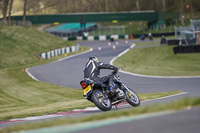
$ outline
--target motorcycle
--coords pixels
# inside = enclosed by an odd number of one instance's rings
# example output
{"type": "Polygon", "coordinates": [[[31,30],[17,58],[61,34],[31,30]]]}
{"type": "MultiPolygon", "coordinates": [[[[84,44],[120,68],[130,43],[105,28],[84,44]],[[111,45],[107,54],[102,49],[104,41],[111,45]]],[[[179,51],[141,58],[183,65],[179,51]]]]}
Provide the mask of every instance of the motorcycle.
{"type": "Polygon", "coordinates": [[[125,85],[126,84],[123,84],[120,78],[117,74],[119,70],[114,70],[116,71],[112,71],[108,76],[113,79],[111,84],[112,84],[116,92],[114,94],[110,91],[108,83],[103,83],[107,85],[107,89],[102,88],[101,85],[94,81],[90,79],[83,79],[80,83],[83,90],[84,95],[84,98],[94,103],[99,109],[103,111],[107,111],[111,110],[112,106],[116,106],[116,108],[118,104],[126,101],[131,105],[134,107],[136,107],[140,105],[140,100],[136,93],[125,85]]]}

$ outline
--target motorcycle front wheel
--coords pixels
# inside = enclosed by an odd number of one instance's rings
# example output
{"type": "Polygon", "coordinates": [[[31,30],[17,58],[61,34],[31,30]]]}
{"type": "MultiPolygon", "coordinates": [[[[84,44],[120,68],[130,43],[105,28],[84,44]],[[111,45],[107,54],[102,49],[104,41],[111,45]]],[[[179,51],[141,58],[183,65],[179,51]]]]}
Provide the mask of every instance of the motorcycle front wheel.
{"type": "Polygon", "coordinates": [[[103,90],[95,89],[93,92],[91,97],[93,102],[99,109],[103,111],[107,111],[111,110],[112,106],[111,101],[109,98],[105,97],[102,91],[103,90]]]}
{"type": "Polygon", "coordinates": [[[132,90],[130,89],[126,89],[125,91],[126,97],[126,101],[131,105],[135,107],[139,106],[140,104],[140,100],[136,93],[132,90]]]}

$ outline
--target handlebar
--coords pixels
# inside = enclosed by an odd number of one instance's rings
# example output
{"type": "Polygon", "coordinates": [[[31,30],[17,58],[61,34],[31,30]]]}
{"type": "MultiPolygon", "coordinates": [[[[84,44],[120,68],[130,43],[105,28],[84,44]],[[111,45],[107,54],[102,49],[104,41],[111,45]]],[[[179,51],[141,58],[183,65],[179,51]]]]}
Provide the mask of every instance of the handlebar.
{"type": "Polygon", "coordinates": [[[109,74],[109,76],[110,76],[114,75],[118,73],[118,71],[122,69],[122,67],[117,67],[117,69],[116,69],[109,74]]]}

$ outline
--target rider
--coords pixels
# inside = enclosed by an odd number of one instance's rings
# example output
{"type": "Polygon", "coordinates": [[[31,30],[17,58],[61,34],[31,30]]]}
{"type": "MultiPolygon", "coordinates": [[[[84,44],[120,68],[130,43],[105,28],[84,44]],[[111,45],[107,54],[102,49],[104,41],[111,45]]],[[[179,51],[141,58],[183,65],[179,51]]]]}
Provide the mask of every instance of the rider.
{"type": "Polygon", "coordinates": [[[97,57],[89,57],[89,59],[84,69],[84,78],[88,78],[96,82],[101,85],[102,88],[106,88],[105,84],[103,83],[108,82],[109,82],[109,85],[111,93],[115,93],[115,90],[113,84],[112,86],[112,82],[109,76],[100,77],[100,69],[105,69],[118,70],[118,67],[112,66],[114,65],[106,64],[105,64],[101,62],[99,62],[97,57]]]}

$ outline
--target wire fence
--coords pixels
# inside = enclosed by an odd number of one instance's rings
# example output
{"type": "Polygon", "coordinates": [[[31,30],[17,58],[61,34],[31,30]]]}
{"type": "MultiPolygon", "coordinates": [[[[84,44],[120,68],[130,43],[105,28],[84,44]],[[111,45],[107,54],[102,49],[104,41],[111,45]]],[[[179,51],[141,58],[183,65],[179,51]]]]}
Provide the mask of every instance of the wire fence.
{"type": "Polygon", "coordinates": [[[180,45],[195,45],[200,44],[200,20],[191,20],[190,23],[191,23],[190,26],[186,27],[175,27],[175,37],[178,39],[182,40],[180,45]]]}
{"type": "Polygon", "coordinates": [[[93,36],[108,35],[124,35],[125,33],[125,26],[97,26],[99,27],[95,30],[93,30],[88,34],[93,36]]]}

